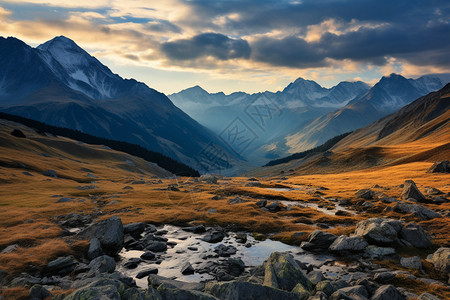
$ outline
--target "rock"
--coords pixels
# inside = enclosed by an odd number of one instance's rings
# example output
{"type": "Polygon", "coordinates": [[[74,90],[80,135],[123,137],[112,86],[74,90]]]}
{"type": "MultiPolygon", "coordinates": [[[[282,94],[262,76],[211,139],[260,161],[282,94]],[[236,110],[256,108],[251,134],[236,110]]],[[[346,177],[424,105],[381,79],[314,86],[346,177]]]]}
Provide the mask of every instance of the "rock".
{"type": "Polygon", "coordinates": [[[14,245],[10,245],[3,249],[0,253],[1,254],[5,254],[10,253],[15,251],[20,246],[17,244],[12,244],[14,245]]]}
{"type": "Polygon", "coordinates": [[[402,195],[403,199],[406,200],[410,198],[412,198],[419,202],[425,201],[426,199],[424,195],[420,192],[416,185],[414,181],[410,180],[406,180],[404,184],[402,195]]]}
{"type": "Polygon", "coordinates": [[[214,297],[205,293],[193,290],[186,290],[180,289],[163,284],[158,287],[157,291],[161,295],[162,299],[173,300],[216,300],[218,299],[214,297]]]}
{"type": "Polygon", "coordinates": [[[368,245],[368,244],[362,237],[358,236],[354,236],[350,237],[343,235],[341,235],[332,243],[328,249],[331,252],[339,253],[340,254],[344,254],[347,252],[360,252],[364,250],[368,245]]]}
{"type": "Polygon", "coordinates": [[[419,248],[427,248],[431,247],[432,244],[430,239],[421,226],[413,223],[408,223],[400,232],[399,237],[404,240],[411,244],[413,246],[419,248]]]}
{"type": "Polygon", "coordinates": [[[441,191],[433,187],[426,187],[425,189],[425,193],[428,195],[433,196],[441,195],[445,194],[441,191]]]}
{"type": "Polygon", "coordinates": [[[43,300],[49,297],[53,297],[53,294],[49,292],[46,288],[38,284],[35,284],[30,290],[30,296],[31,300],[43,300]]]}
{"type": "Polygon", "coordinates": [[[308,279],[315,285],[320,282],[325,280],[325,278],[322,273],[323,272],[317,271],[312,271],[307,274],[308,279]]]}
{"type": "Polygon", "coordinates": [[[152,252],[151,251],[147,251],[143,253],[140,257],[141,259],[146,260],[151,260],[155,259],[156,255],[152,252]]]}
{"type": "Polygon", "coordinates": [[[149,287],[145,290],[133,287],[131,288],[126,289],[122,296],[122,300],[162,300],[162,299],[161,295],[154,289],[155,288],[149,287]]]}
{"type": "Polygon", "coordinates": [[[228,258],[227,262],[228,266],[228,273],[233,276],[236,277],[240,275],[244,272],[245,268],[245,265],[243,261],[239,258],[228,258]]]}
{"type": "Polygon", "coordinates": [[[436,218],[440,218],[441,216],[440,214],[432,210],[417,204],[413,204],[404,202],[398,202],[393,208],[394,211],[399,213],[408,214],[413,214],[423,220],[428,220],[436,218]]]}
{"type": "Polygon", "coordinates": [[[271,287],[280,289],[290,291],[299,283],[306,289],[310,291],[313,289],[313,285],[309,279],[305,275],[291,254],[277,252],[273,252],[265,263],[264,285],[271,287]]]}
{"type": "Polygon", "coordinates": [[[13,136],[21,138],[26,138],[25,134],[22,131],[18,129],[13,129],[13,130],[10,134],[13,136]]]}
{"type": "Polygon", "coordinates": [[[78,262],[72,255],[64,257],[60,257],[48,263],[43,269],[42,273],[46,275],[48,274],[55,275],[59,275],[64,276],[70,273],[75,269],[78,264],[78,262]]]}
{"type": "Polygon", "coordinates": [[[49,177],[56,178],[57,178],[57,174],[56,171],[52,170],[47,170],[43,172],[42,175],[49,177]]]}
{"type": "Polygon", "coordinates": [[[264,199],[264,200],[257,201],[255,204],[259,207],[261,208],[266,206],[267,204],[267,200],[264,199]]]}
{"type": "Polygon", "coordinates": [[[189,232],[195,233],[198,234],[206,232],[206,228],[202,225],[197,225],[199,226],[196,226],[184,228],[182,230],[189,232]]]}
{"type": "Polygon", "coordinates": [[[102,248],[105,253],[111,256],[115,256],[120,252],[123,247],[124,237],[124,232],[122,223],[120,217],[114,216],[99,222],[90,226],[77,235],[83,238],[91,238],[95,237],[99,240],[102,248]]]}
{"type": "Polygon", "coordinates": [[[292,293],[296,294],[299,300],[307,300],[311,295],[311,293],[307,290],[300,284],[300,283],[296,285],[291,292],[292,293]]]}
{"type": "Polygon", "coordinates": [[[238,233],[235,238],[237,243],[239,243],[243,244],[247,243],[247,234],[245,233],[238,233]]]}
{"type": "Polygon", "coordinates": [[[379,283],[388,283],[393,280],[396,276],[397,275],[393,272],[379,272],[381,273],[377,273],[374,277],[374,281],[378,282],[379,283]]]}
{"type": "Polygon", "coordinates": [[[377,289],[370,299],[371,300],[405,300],[405,298],[394,286],[390,285],[383,285],[377,289]]]}
{"type": "Polygon", "coordinates": [[[167,250],[167,245],[165,242],[159,241],[150,241],[148,245],[145,248],[146,250],[154,252],[163,252],[167,250]]]}
{"type": "Polygon", "coordinates": [[[317,284],[315,288],[317,292],[318,291],[325,293],[327,297],[331,296],[336,290],[332,283],[330,281],[326,280],[327,281],[322,281],[318,283],[317,284]]]}
{"type": "Polygon", "coordinates": [[[148,282],[149,286],[156,288],[163,284],[167,286],[176,288],[184,290],[196,290],[201,291],[205,288],[205,284],[203,283],[195,283],[183,282],[166,278],[158,275],[150,274],[148,278],[148,282]]]}
{"type": "Polygon", "coordinates": [[[77,189],[80,190],[94,190],[99,188],[98,186],[92,185],[89,185],[85,186],[78,186],[77,189]]]}
{"type": "Polygon", "coordinates": [[[1,269],[0,270],[0,286],[5,285],[7,281],[7,278],[9,274],[5,271],[1,269]]]}
{"type": "Polygon", "coordinates": [[[109,256],[105,255],[103,255],[92,260],[89,264],[89,266],[91,270],[94,274],[108,273],[112,273],[115,269],[116,264],[113,258],[109,256]]]}
{"type": "Polygon", "coordinates": [[[60,198],[60,199],[55,202],[57,203],[64,203],[73,202],[73,199],[68,197],[64,197],[60,198]]]}
{"type": "Polygon", "coordinates": [[[434,265],[434,268],[438,271],[445,274],[449,274],[450,272],[450,248],[448,247],[441,247],[433,253],[431,260],[434,265]]]}
{"type": "Polygon", "coordinates": [[[388,247],[381,247],[373,245],[369,245],[366,249],[365,252],[371,259],[375,259],[382,258],[386,256],[397,254],[394,248],[388,247]]]}
{"type": "Polygon", "coordinates": [[[158,273],[158,269],[156,268],[153,268],[145,270],[139,272],[136,276],[136,278],[140,279],[145,277],[151,274],[156,274],[158,273]]]}
{"type": "Polygon", "coordinates": [[[215,231],[211,233],[206,235],[202,240],[206,242],[213,243],[217,243],[222,241],[225,236],[225,233],[222,231],[215,231]]]}
{"type": "Polygon", "coordinates": [[[319,230],[315,230],[310,234],[308,238],[308,242],[302,244],[301,247],[306,250],[323,250],[328,249],[331,244],[337,239],[337,236],[333,234],[319,230]]]}
{"type": "Polygon", "coordinates": [[[419,256],[416,256],[412,257],[401,257],[400,262],[401,265],[406,268],[411,269],[422,269],[422,265],[421,260],[419,256]]]}
{"type": "Polygon", "coordinates": [[[435,162],[427,171],[427,173],[450,173],[450,161],[446,160],[445,161],[435,162]]]}
{"type": "Polygon", "coordinates": [[[331,295],[329,299],[332,300],[336,300],[344,298],[341,296],[347,296],[358,295],[367,298],[369,297],[367,290],[364,286],[360,285],[355,285],[357,286],[353,286],[342,288],[338,290],[331,295]]]}
{"type": "Polygon", "coordinates": [[[383,245],[389,245],[397,240],[397,235],[398,231],[387,221],[383,219],[379,218],[371,218],[357,223],[355,231],[355,234],[361,236],[369,242],[374,244],[383,245]]]}
{"type": "Polygon", "coordinates": [[[368,200],[372,199],[374,195],[374,192],[370,189],[362,189],[358,191],[357,191],[355,195],[356,197],[368,200]]]}
{"type": "Polygon", "coordinates": [[[91,260],[97,257],[104,255],[104,253],[101,247],[100,241],[96,238],[95,237],[90,240],[90,244],[87,255],[90,260],[91,258],[91,260]]]}
{"type": "Polygon", "coordinates": [[[256,181],[254,182],[250,182],[244,185],[247,187],[262,187],[262,184],[260,182],[256,181]]]}
{"type": "Polygon", "coordinates": [[[141,222],[137,223],[131,223],[124,226],[123,225],[124,234],[129,234],[134,237],[140,237],[140,236],[144,231],[146,227],[146,224],[141,222]]]}
{"type": "Polygon", "coordinates": [[[222,244],[221,244],[216,247],[215,246],[214,252],[216,252],[219,256],[224,257],[228,257],[231,255],[235,254],[237,251],[237,250],[234,246],[228,245],[230,246],[226,246],[222,244]]]}
{"type": "Polygon", "coordinates": [[[229,200],[228,203],[232,205],[235,204],[240,204],[246,202],[239,197],[235,197],[235,198],[229,200]]]}
{"type": "Polygon", "coordinates": [[[218,179],[220,179],[217,176],[213,175],[201,175],[200,178],[200,180],[209,184],[217,184],[218,179]]]}
{"type": "Polygon", "coordinates": [[[103,278],[94,281],[86,286],[76,290],[64,298],[64,300],[82,300],[86,299],[111,300],[121,300],[120,294],[125,290],[125,285],[118,280],[103,278]]]}
{"type": "Polygon", "coordinates": [[[195,270],[189,262],[187,262],[187,264],[186,262],[182,268],[181,267],[181,272],[183,275],[187,275],[194,274],[195,270]]]}
{"type": "Polygon", "coordinates": [[[419,297],[418,295],[418,300],[441,300],[435,296],[428,293],[422,293],[419,297]]]}
{"type": "Polygon", "coordinates": [[[272,212],[276,212],[281,210],[281,208],[278,201],[274,201],[276,202],[273,202],[265,206],[265,208],[266,208],[272,212]]]}
{"type": "Polygon", "coordinates": [[[211,282],[207,284],[206,289],[207,292],[221,300],[236,300],[259,299],[274,299],[299,300],[298,295],[267,286],[249,282],[239,281],[230,281],[232,282],[217,283],[211,282]]]}

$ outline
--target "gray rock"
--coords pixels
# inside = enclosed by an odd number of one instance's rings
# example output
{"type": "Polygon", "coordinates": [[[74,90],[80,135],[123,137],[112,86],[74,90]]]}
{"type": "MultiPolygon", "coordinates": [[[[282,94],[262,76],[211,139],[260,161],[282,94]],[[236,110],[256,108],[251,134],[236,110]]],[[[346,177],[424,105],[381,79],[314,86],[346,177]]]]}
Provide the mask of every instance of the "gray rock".
{"type": "Polygon", "coordinates": [[[340,289],[335,292],[331,295],[329,299],[332,300],[336,300],[344,298],[342,297],[343,295],[347,296],[358,295],[367,298],[369,297],[367,290],[364,286],[360,285],[355,285],[357,286],[352,286],[340,289]]]}
{"type": "Polygon", "coordinates": [[[73,202],[73,199],[68,197],[64,197],[60,198],[60,199],[55,202],[57,203],[64,203],[73,202]]]}
{"type": "Polygon", "coordinates": [[[136,278],[140,279],[146,277],[151,274],[156,274],[158,273],[158,269],[156,268],[153,268],[145,270],[139,272],[136,276],[136,278]]]}
{"type": "Polygon", "coordinates": [[[441,191],[433,187],[426,187],[425,189],[425,193],[428,195],[433,196],[441,195],[445,194],[441,191]]]}
{"type": "Polygon", "coordinates": [[[94,274],[108,273],[112,273],[115,269],[116,264],[113,258],[109,256],[105,255],[103,255],[92,260],[89,264],[89,266],[94,274]]]}
{"type": "Polygon", "coordinates": [[[222,241],[225,236],[225,233],[222,231],[215,231],[211,233],[206,235],[203,239],[203,241],[211,243],[217,243],[222,241]]]}
{"type": "Polygon", "coordinates": [[[195,233],[197,234],[206,232],[206,228],[202,225],[198,225],[196,226],[183,228],[182,230],[189,232],[195,233]]]}
{"type": "Polygon", "coordinates": [[[262,184],[260,182],[256,181],[254,182],[250,182],[244,185],[247,187],[262,187],[262,184]]]}
{"type": "Polygon", "coordinates": [[[379,218],[371,218],[357,223],[355,231],[355,234],[361,236],[365,239],[370,243],[381,245],[389,245],[396,241],[398,232],[390,223],[383,219],[379,218]]]}
{"type": "Polygon", "coordinates": [[[104,255],[104,253],[101,247],[100,241],[96,238],[95,237],[90,240],[90,244],[87,255],[90,260],[91,258],[91,260],[97,257],[104,255]]]}
{"type": "Polygon", "coordinates": [[[408,214],[413,214],[423,220],[428,220],[436,218],[440,218],[441,216],[440,214],[432,210],[417,204],[408,203],[404,202],[398,202],[393,208],[394,211],[399,213],[408,214]]]}
{"type": "Polygon", "coordinates": [[[410,180],[406,180],[403,187],[402,196],[404,200],[411,198],[415,199],[417,201],[421,202],[426,200],[425,196],[420,192],[416,185],[414,181],[410,180]]]}
{"type": "Polygon", "coordinates": [[[381,247],[373,245],[369,245],[365,250],[365,252],[369,257],[373,259],[382,258],[386,256],[397,254],[394,248],[388,247],[381,247]]]}
{"type": "Polygon", "coordinates": [[[302,244],[301,247],[306,250],[321,250],[328,249],[331,244],[337,239],[337,236],[333,234],[319,230],[316,230],[312,232],[308,238],[308,242],[302,244]]]}
{"type": "Polygon", "coordinates": [[[382,284],[391,282],[396,276],[397,275],[393,272],[392,272],[386,271],[388,272],[383,272],[377,273],[374,277],[374,281],[375,281],[382,284]]]}
{"type": "Polygon", "coordinates": [[[290,291],[299,283],[307,290],[310,291],[313,289],[313,285],[309,279],[305,275],[297,263],[292,255],[287,253],[273,252],[265,263],[264,285],[271,287],[280,289],[290,291]]]}
{"type": "Polygon", "coordinates": [[[445,161],[435,162],[427,171],[427,173],[450,173],[450,161],[446,160],[445,161]]]}
{"type": "Polygon", "coordinates": [[[156,288],[163,284],[168,287],[179,288],[177,289],[186,290],[194,290],[201,291],[205,288],[205,284],[203,283],[195,283],[183,282],[163,277],[158,275],[150,274],[148,277],[148,282],[149,286],[156,288]]]}
{"type": "Polygon", "coordinates": [[[264,200],[257,201],[255,204],[259,207],[261,208],[266,206],[267,204],[267,200],[264,199],[264,200]]]}
{"type": "Polygon", "coordinates": [[[57,178],[57,174],[56,171],[52,170],[47,170],[42,173],[43,175],[48,177],[57,178]]]}
{"type": "Polygon", "coordinates": [[[91,238],[95,237],[99,240],[102,248],[105,253],[111,256],[117,255],[121,250],[123,248],[124,236],[123,226],[120,218],[116,216],[107,219],[99,222],[90,226],[77,235],[83,238],[91,238]]]}
{"type": "Polygon", "coordinates": [[[430,239],[421,226],[413,223],[408,223],[400,232],[400,238],[406,241],[412,245],[413,246],[419,248],[427,248],[431,247],[432,244],[430,239]]]}
{"type": "Polygon", "coordinates": [[[146,227],[146,224],[141,222],[137,223],[131,223],[123,226],[124,234],[129,234],[134,237],[140,237],[140,236],[144,231],[146,227]]]}
{"type": "Polygon", "coordinates": [[[162,299],[161,295],[154,289],[155,288],[149,287],[145,290],[133,287],[125,290],[122,296],[122,300],[162,300],[162,299]]]}
{"type": "Polygon", "coordinates": [[[155,259],[156,255],[152,252],[151,251],[147,251],[143,253],[140,257],[141,259],[146,260],[151,260],[155,259]]]}
{"type": "Polygon", "coordinates": [[[377,289],[370,299],[371,300],[405,300],[405,298],[394,286],[390,285],[383,285],[377,289]]]}
{"type": "Polygon", "coordinates": [[[60,257],[48,263],[43,269],[42,273],[46,275],[48,274],[55,275],[59,275],[64,276],[70,273],[75,269],[78,264],[78,261],[72,256],[67,256],[65,257],[60,257]]]}
{"type": "Polygon", "coordinates": [[[364,251],[364,250],[368,245],[368,244],[362,237],[358,236],[354,236],[350,237],[343,235],[341,235],[332,243],[328,249],[331,252],[342,254],[344,254],[347,252],[359,252],[364,251]]]}
{"type": "Polygon", "coordinates": [[[184,275],[194,274],[195,270],[189,262],[185,263],[181,269],[181,273],[184,275]]]}
{"type": "Polygon", "coordinates": [[[374,195],[374,192],[370,189],[362,189],[358,191],[357,191],[355,195],[356,197],[368,200],[372,199],[374,195]]]}
{"type": "Polygon", "coordinates": [[[325,278],[322,273],[323,272],[317,271],[312,271],[307,274],[308,279],[315,285],[320,282],[325,280],[325,278]]]}
{"type": "Polygon", "coordinates": [[[401,265],[406,268],[411,269],[422,269],[422,265],[421,260],[419,256],[416,256],[412,257],[401,257],[400,262],[401,265]]]}
{"type": "Polygon", "coordinates": [[[206,291],[219,299],[224,300],[236,300],[259,299],[274,299],[299,300],[297,294],[284,291],[272,287],[249,282],[239,281],[230,281],[232,282],[217,283],[209,282],[206,287],[206,291]]]}
{"type": "Polygon", "coordinates": [[[330,281],[326,280],[318,283],[317,282],[316,288],[315,286],[316,291],[325,293],[327,297],[331,296],[336,290],[336,289],[330,281]]]}
{"type": "Polygon", "coordinates": [[[19,246],[18,244],[12,244],[14,245],[10,245],[3,249],[0,253],[1,254],[5,254],[10,253],[15,251],[19,246]]]}
{"type": "Polygon", "coordinates": [[[418,300],[441,300],[435,296],[428,293],[422,293],[419,297],[418,295],[418,300]]]}
{"type": "Polygon", "coordinates": [[[231,275],[236,277],[240,275],[244,272],[245,268],[245,265],[243,261],[239,258],[228,258],[227,262],[228,272],[231,275]]]}
{"type": "Polygon", "coordinates": [[[4,271],[5,270],[0,269],[0,286],[3,285],[5,285],[7,280],[8,274],[9,276],[8,272],[4,271]]]}
{"type": "Polygon", "coordinates": [[[228,203],[232,205],[235,204],[240,204],[246,202],[239,197],[235,197],[235,198],[229,200],[228,203]]]}
{"type": "Polygon", "coordinates": [[[144,248],[147,250],[153,252],[163,252],[167,250],[167,243],[160,241],[150,241],[148,245],[144,248]]]}
{"type": "Polygon", "coordinates": [[[281,208],[278,201],[275,201],[265,206],[265,208],[271,211],[272,212],[276,212],[281,210],[281,208]]]}
{"type": "Polygon", "coordinates": [[[434,268],[438,271],[445,274],[449,274],[450,272],[450,248],[448,247],[441,247],[433,253],[431,260],[434,265],[434,268]]]}
{"type": "Polygon", "coordinates": [[[120,294],[125,290],[125,285],[118,280],[103,278],[94,281],[86,286],[76,290],[64,298],[64,300],[82,300],[86,299],[95,300],[121,300],[120,294]]]}
{"type": "Polygon", "coordinates": [[[157,290],[158,292],[164,300],[217,300],[217,298],[202,292],[194,290],[186,290],[180,289],[163,284],[159,286],[157,290]]]}
{"type": "Polygon", "coordinates": [[[44,299],[49,297],[53,297],[53,294],[49,292],[46,288],[38,284],[35,284],[30,290],[30,296],[31,300],[44,300],[44,299]]]}
{"type": "Polygon", "coordinates": [[[217,182],[219,178],[218,176],[212,175],[201,175],[200,180],[209,184],[217,184],[217,182]]]}

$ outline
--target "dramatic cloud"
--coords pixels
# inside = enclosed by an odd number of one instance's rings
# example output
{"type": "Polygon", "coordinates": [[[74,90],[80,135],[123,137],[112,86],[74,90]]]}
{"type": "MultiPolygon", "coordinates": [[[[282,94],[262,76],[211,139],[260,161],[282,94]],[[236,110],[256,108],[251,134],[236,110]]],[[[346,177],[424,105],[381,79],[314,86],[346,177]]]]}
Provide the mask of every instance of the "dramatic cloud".
{"type": "Polygon", "coordinates": [[[188,60],[211,56],[221,60],[226,60],[240,58],[248,58],[250,55],[250,48],[246,40],[238,39],[233,39],[221,34],[213,33],[204,33],[195,36],[190,39],[182,39],[162,44],[162,51],[166,54],[168,58],[178,60],[188,60]]]}
{"type": "MultiPolygon", "coordinates": [[[[233,84],[243,81],[245,90],[276,89],[299,76],[318,80],[327,85],[358,77],[371,82],[387,72],[393,71],[411,75],[421,75],[425,72],[450,72],[450,62],[447,57],[450,52],[450,2],[446,0],[423,1],[419,0],[247,0],[240,1],[180,0],[151,1],[145,0],[81,0],[77,1],[55,0],[3,0],[0,5],[0,35],[7,36],[13,35],[35,46],[58,35],[65,35],[101,59],[106,59],[112,68],[116,67],[133,77],[132,69],[141,74],[148,74],[140,68],[161,72],[186,72],[188,78],[202,78],[201,84],[218,86],[220,81],[233,80],[233,84]]],[[[222,88],[231,91],[232,86],[222,88]]],[[[170,80],[181,76],[167,77],[170,80]]]]}

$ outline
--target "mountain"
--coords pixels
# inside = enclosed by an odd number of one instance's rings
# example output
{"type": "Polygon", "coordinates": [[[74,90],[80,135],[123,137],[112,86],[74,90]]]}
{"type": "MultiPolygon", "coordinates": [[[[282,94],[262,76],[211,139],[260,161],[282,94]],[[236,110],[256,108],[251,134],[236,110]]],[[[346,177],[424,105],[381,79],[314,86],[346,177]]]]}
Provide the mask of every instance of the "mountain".
{"type": "Polygon", "coordinates": [[[291,170],[295,174],[330,173],[364,169],[373,167],[392,166],[408,163],[431,162],[450,159],[450,83],[440,90],[421,97],[392,114],[374,122],[368,126],[364,127],[344,136],[324,152],[305,153],[305,155],[297,154],[298,159],[279,161],[286,163],[280,164],[273,162],[271,167],[260,168],[252,171],[248,175],[257,176],[263,176],[278,174],[282,171],[291,170]]]}
{"type": "Polygon", "coordinates": [[[52,125],[74,129],[97,136],[115,140],[124,141],[140,145],[148,149],[162,153],[203,171],[210,171],[215,168],[229,167],[236,159],[236,154],[232,153],[225,143],[219,139],[210,131],[195,121],[172,103],[165,95],[133,79],[124,79],[117,75],[66,37],[59,36],[35,48],[29,46],[17,39],[0,37],[0,62],[3,66],[0,70],[0,109],[5,112],[44,122],[52,125]],[[213,157],[211,166],[204,158],[204,152],[212,148],[220,154],[213,157]]]}
{"type": "Polygon", "coordinates": [[[208,93],[198,85],[168,96],[175,104],[204,126],[208,127],[221,137],[230,128],[237,124],[251,133],[252,141],[244,150],[238,148],[238,152],[248,160],[256,164],[262,164],[274,158],[286,155],[286,147],[273,146],[272,142],[291,133],[300,126],[309,122],[315,118],[342,107],[369,89],[368,85],[362,82],[342,82],[336,86],[329,89],[322,87],[314,81],[298,78],[283,90],[275,93],[269,92],[250,94],[238,92],[227,95],[221,92],[217,93],[208,93]]]}
{"type": "Polygon", "coordinates": [[[444,83],[437,77],[430,76],[426,76],[416,79],[407,79],[400,75],[392,74],[390,76],[384,77],[368,91],[350,102],[342,108],[317,118],[305,126],[299,126],[293,134],[289,134],[278,141],[278,143],[288,145],[290,153],[305,151],[321,144],[335,136],[363,127],[387,115],[396,111],[419,97],[443,87],[444,83]]]}

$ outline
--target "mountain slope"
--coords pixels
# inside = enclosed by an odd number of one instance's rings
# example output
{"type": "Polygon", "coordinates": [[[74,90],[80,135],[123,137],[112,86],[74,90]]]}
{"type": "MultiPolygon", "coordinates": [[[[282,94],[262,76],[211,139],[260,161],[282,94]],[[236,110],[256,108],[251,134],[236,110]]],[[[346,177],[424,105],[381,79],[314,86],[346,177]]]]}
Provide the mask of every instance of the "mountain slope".
{"type": "Polygon", "coordinates": [[[236,156],[226,149],[226,145],[211,132],[199,124],[174,105],[165,95],[133,79],[123,79],[111,71],[69,39],[64,37],[57,37],[34,49],[14,38],[0,39],[0,62],[9,62],[0,71],[0,106],[2,111],[45,122],[53,125],[71,128],[97,136],[134,143],[184,162],[199,169],[206,167],[199,164],[202,152],[212,145],[225,154],[226,159],[219,158],[221,165],[227,166],[234,161],[236,156]],[[11,62],[18,62],[18,68],[11,62]]]}
{"type": "Polygon", "coordinates": [[[363,95],[355,99],[343,108],[318,118],[313,121],[305,127],[299,127],[296,133],[286,136],[286,143],[290,148],[291,153],[303,151],[321,144],[333,137],[365,126],[389,114],[394,112],[419,97],[440,88],[444,85],[439,78],[426,76],[415,80],[411,79],[407,79],[399,75],[391,74],[390,76],[384,77],[373,87],[363,95]]]}
{"type": "Polygon", "coordinates": [[[432,162],[440,160],[450,159],[450,83],[438,91],[419,98],[396,112],[373,123],[366,127],[356,130],[341,140],[326,153],[322,153],[268,168],[263,168],[253,171],[252,175],[275,174],[287,169],[295,169],[294,174],[319,173],[330,173],[364,169],[373,167],[388,166],[414,162],[432,162]]]}

